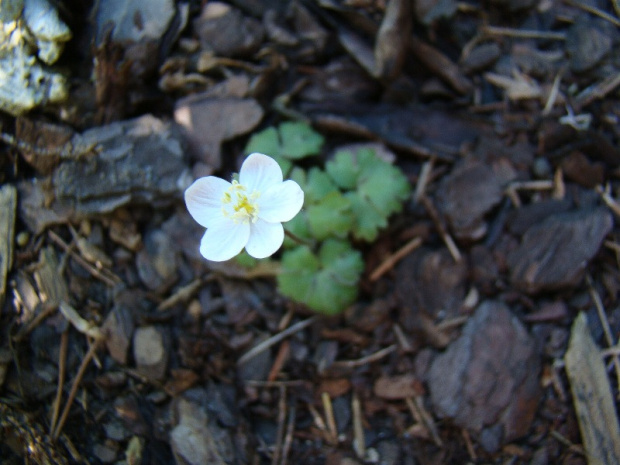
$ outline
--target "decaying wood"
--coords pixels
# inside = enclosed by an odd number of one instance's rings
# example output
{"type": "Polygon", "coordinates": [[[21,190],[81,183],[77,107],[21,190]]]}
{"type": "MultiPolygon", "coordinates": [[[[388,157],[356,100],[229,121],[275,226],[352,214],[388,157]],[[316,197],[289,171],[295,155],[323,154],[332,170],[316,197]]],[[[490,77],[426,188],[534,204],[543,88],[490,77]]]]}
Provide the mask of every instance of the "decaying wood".
{"type": "Polygon", "coordinates": [[[17,195],[15,187],[7,184],[0,189],[0,306],[3,304],[6,293],[6,285],[8,273],[12,266],[13,258],[14,231],[15,227],[17,195]]]}
{"type": "Polygon", "coordinates": [[[565,364],[573,395],[573,400],[589,465],[611,465],[620,463],[620,428],[606,370],[599,351],[589,331],[586,315],[581,313],[574,322],[568,350],[565,356],[565,364]]]}

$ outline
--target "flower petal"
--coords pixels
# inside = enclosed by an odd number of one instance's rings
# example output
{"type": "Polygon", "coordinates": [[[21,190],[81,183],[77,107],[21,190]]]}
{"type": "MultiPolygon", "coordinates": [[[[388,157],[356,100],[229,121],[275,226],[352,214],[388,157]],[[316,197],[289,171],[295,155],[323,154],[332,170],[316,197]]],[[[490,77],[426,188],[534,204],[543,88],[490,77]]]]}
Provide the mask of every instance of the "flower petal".
{"type": "Polygon", "coordinates": [[[278,163],[272,158],[266,155],[258,153],[252,153],[245,160],[241,167],[239,175],[239,183],[246,187],[249,193],[256,191],[263,193],[269,187],[275,184],[281,183],[283,179],[282,171],[278,163]]]}
{"type": "Polygon", "coordinates": [[[248,254],[253,257],[259,259],[265,258],[275,253],[282,245],[284,238],[284,229],[280,223],[269,223],[259,219],[250,225],[251,230],[249,239],[245,247],[248,254]]]}
{"type": "Polygon", "coordinates": [[[198,178],[185,192],[185,201],[188,211],[197,223],[206,228],[209,228],[222,217],[222,198],[226,190],[232,185],[225,180],[212,176],[198,178]]]}
{"type": "Polygon", "coordinates": [[[228,260],[240,253],[243,248],[247,243],[250,236],[250,226],[247,222],[236,223],[227,218],[222,217],[217,221],[212,223],[212,227],[208,228],[201,241],[200,252],[206,260],[217,261],[223,261],[228,260]]]}
{"type": "Polygon", "coordinates": [[[290,220],[298,214],[304,203],[304,193],[301,188],[295,181],[288,180],[284,182],[273,186],[268,189],[258,198],[259,212],[258,217],[268,222],[285,222],[290,220]]]}

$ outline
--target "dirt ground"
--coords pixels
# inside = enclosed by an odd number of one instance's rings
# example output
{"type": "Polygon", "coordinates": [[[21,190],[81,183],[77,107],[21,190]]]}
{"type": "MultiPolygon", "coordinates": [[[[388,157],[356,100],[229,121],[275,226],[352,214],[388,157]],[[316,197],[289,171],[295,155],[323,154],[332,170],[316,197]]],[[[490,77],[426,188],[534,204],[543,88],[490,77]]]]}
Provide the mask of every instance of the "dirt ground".
{"type": "Polygon", "coordinates": [[[52,70],[66,76],[68,99],[16,114],[0,113],[0,464],[326,464],[330,465],[549,464],[620,464],[620,431],[617,420],[620,372],[620,230],[614,225],[620,212],[620,5],[617,1],[531,0],[456,1],[452,0],[130,1],[89,3],[69,0],[53,3],[73,34],[52,70]],[[227,179],[240,168],[251,134],[288,121],[304,121],[325,138],[320,154],[299,166],[320,166],[341,148],[370,147],[401,169],[411,184],[411,195],[372,243],[352,242],[365,261],[357,299],[339,316],[323,316],[277,293],[273,263],[253,268],[204,260],[197,251],[204,230],[187,214],[182,193],[194,178],[214,174],[227,179]]]}

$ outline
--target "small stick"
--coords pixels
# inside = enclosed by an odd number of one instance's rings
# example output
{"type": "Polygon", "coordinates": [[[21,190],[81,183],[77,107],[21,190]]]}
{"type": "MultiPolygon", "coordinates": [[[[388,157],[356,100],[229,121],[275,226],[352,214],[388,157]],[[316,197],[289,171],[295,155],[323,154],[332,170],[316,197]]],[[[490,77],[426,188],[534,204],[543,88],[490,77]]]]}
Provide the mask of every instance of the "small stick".
{"type": "Polygon", "coordinates": [[[75,378],[65,406],[59,421],[51,436],[53,440],[57,439],[67,419],[70,408],[77,393],[78,388],[90,361],[95,354],[97,349],[104,339],[96,339],[90,347],[81,364],[75,378]]]}
{"type": "Polygon", "coordinates": [[[78,254],[56,234],[51,230],[47,232],[51,240],[61,247],[64,251],[68,253],[85,269],[94,277],[102,281],[109,286],[112,287],[123,281],[121,279],[110,271],[106,270],[111,277],[106,276],[100,272],[97,268],[93,266],[85,260],[78,254]]]}
{"type": "Polygon", "coordinates": [[[422,243],[422,239],[419,237],[415,237],[402,247],[384,260],[370,275],[369,280],[373,283],[395,266],[399,261],[419,247],[422,243]]]}
{"type": "Polygon", "coordinates": [[[596,187],[597,192],[601,195],[601,197],[606,205],[612,210],[615,215],[620,216],[620,204],[610,195],[609,191],[609,187],[604,189],[600,185],[596,187]]]}
{"type": "Polygon", "coordinates": [[[272,465],[278,465],[280,462],[282,447],[285,431],[285,427],[286,409],[287,405],[286,400],[286,387],[282,386],[280,389],[280,396],[278,404],[278,426],[276,436],[276,443],[274,446],[274,452],[271,460],[272,465]]]}
{"type": "Polygon", "coordinates": [[[463,439],[464,439],[466,446],[466,448],[469,454],[472,461],[476,462],[478,458],[471,440],[469,433],[465,427],[461,431],[463,439]]]}
{"type": "Polygon", "coordinates": [[[354,391],[352,398],[353,427],[354,433],[353,448],[359,458],[362,459],[366,456],[365,441],[363,427],[361,405],[358,395],[354,391]]]}
{"type": "Polygon", "coordinates": [[[566,34],[559,32],[551,32],[532,30],[522,30],[502,27],[490,26],[484,26],[482,32],[489,35],[493,35],[518,38],[531,39],[539,39],[558,40],[562,41],[566,40],[566,34]]]}
{"type": "Polygon", "coordinates": [[[290,345],[289,341],[283,341],[279,348],[278,352],[275,358],[274,362],[267,378],[269,382],[275,381],[288,357],[290,350],[290,345]]]}
{"type": "Polygon", "coordinates": [[[157,306],[157,311],[164,311],[172,307],[180,302],[184,302],[188,300],[198,291],[204,282],[202,278],[198,278],[193,281],[177,290],[174,294],[167,298],[163,301],[157,306]]]}
{"type": "Polygon", "coordinates": [[[598,16],[603,19],[613,24],[617,27],[620,27],[620,20],[609,14],[593,6],[583,3],[570,0],[563,0],[568,4],[574,6],[594,15],[598,16]]]}
{"type": "Polygon", "coordinates": [[[353,360],[337,361],[333,362],[332,367],[349,368],[353,368],[365,365],[379,360],[385,357],[398,349],[398,344],[393,344],[372,354],[359,359],[353,360]]]}
{"type": "Polygon", "coordinates": [[[241,356],[237,363],[237,367],[245,363],[264,351],[276,344],[287,337],[295,333],[304,329],[314,323],[318,319],[316,315],[312,317],[301,321],[260,343],[241,356]]]}
{"type": "Polygon", "coordinates": [[[327,425],[327,429],[329,436],[329,442],[333,445],[337,444],[337,430],[335,421],[333,408],[330,396],[327,392],[322,392],[321,397],[322,402],[325,413],[325,416],[327,425]]]}
{"type": "Polygon", "coordinates": [[[435,443],[438,447],[442,447],[443,443],[438,433],[434,423],[431,415],[429,414],[424,406],[422,396],[418,395],[414,397],[414,402],[417,409],[422,417],[423,421],[425,425],[429,431],[435,443]]]}
{"type": "Polygon", "coordinates": [[[452,238],[447,232],[442,222],[436,209],[428,197],[424,195],[421,198],[422,202],[434,223],[437,230],[448,249],[455,262],[461,262],[462,257],[458,248],[452,238]]]}
{"type": "Polygon", "coordinates": [[[314,241],[303,239],[286,229],[284,229],[285,235],[287,236],[295,242],[301,245],[309,246],[310,247],[314,247],[315,243],[314,241]]]}
{"type": "Polygon", "coordinates": [[[401,327],[396,322],[393,326],[393,330],[397,340],[403,352],[408,353],[412,352],[413,350],[412,346],[407,337],[404,333],[401,327]]]}
{"type": "Polygon", "coordinates": [[[40,312],[25,326],[18,331],[18,332],[12,339],[14,342],[19,343],[25,337],[35,328],[46,318],[53,313],[58,309],[58,303],[51,301],[47,301],[42,303],[40,312]]]}
{"type": "MultiPolygon", "coordinates": [[[[602,301],[599,294],[594,287],[589,273],[586,277],[586,281],[589,292],[597,310],[598,315],[602,325],[603,330],[608,346],[612,347],[615,346],[615,342],[605,311],[602,301]]],[[[619,385],[620,383],[620,360],[618,356],[614,354],[613,359],[619,385]]]]}
{"type": "Polygon", "coordinates": [[[62,399],[66,369],[66,359],[68,340],[68,331],[66,330],[61,334],[61,338],[59,354],[59,368],[57,392],[53,405],[53,411],[52,418],[50,422],[50,434],[51,434],[57,421],[60,408],[60,403],[62,399]]]}
{"type": "Polygon", "coordinates": [[[422,168],[419,175],[413,199],[415,203],[419,202],[420,198],[425,194],[426,190],[434,164],[435,159],[433,158],[423,163],[422,168]]]}
{"type": "Polygon", "coordinates": [[[294,404],[289,407],[287,426],[286,433],[282,449],[281,460],[280,465],[286,465],[288,461],[287,459],[289,454],[292,443],[293,436],[295,428],[296,408],[294,404]]]}

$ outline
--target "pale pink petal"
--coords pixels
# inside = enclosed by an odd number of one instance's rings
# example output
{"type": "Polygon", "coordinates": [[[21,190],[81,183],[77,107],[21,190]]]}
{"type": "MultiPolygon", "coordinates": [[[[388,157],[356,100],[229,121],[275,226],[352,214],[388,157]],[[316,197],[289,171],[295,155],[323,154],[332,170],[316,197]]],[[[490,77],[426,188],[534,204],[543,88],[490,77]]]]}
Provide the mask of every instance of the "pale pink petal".
{"type": "Polygon", "coordinates": [[[185,191],[185,201],[188,211],[197,223],[206,228],[208,228],[222,216],[222,197],[231,184],[221,178],[211,176],[199,178],[185,191]]]}
{"type": "Polygon", "coordinates": [[[295,181],[288,180],[284,182],[273,186],[268,189],[258,198],[259,212],[258,217],[268,222],[285,222],[290,220],[298,214],[302,207],[304,202],[304,193],[300,187],[295,181]]]}
{"type": "Polygon", "coordinates": [[[259,219],[254,223],[250,224],[251,231],[249,239],[245,247],[248,254],[253,257],[259,259],[265,258],[275,253],[282,245],[284,238],[284,229],[280,223],[269,223],[259,219]]]}
{"type": "Polygon", "coordinates": [[[252,153],[245,160],[241,167],[239,175],[239,183],[246,187],[249,193],[257,191],[261,193],[271,186],[282,182],[283,176],[281,169],[277,162],[269,156],[258,153],[252,153]]]}
{"type": "Polygon", "coordinates": [[[236,223],[226,217],[222,217],[217,221],[212,223],[212,227],[208,228],[201,241],[200,252],[206,260],[216,261],[218,262],[228,260],[239,254],[247,243],[250,235],[250,225],[246,222],[236,223]]]}

